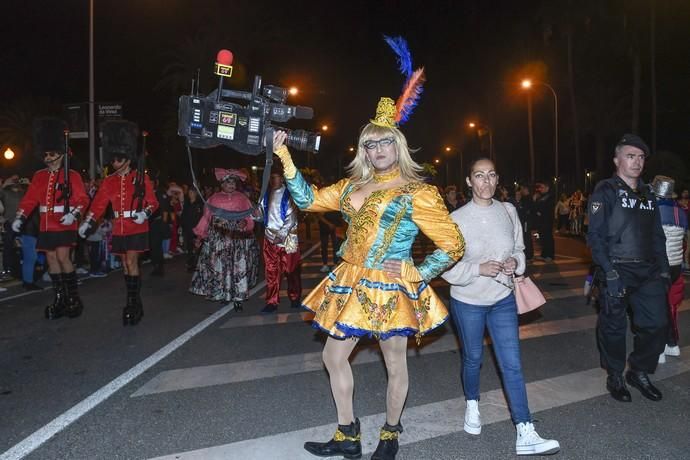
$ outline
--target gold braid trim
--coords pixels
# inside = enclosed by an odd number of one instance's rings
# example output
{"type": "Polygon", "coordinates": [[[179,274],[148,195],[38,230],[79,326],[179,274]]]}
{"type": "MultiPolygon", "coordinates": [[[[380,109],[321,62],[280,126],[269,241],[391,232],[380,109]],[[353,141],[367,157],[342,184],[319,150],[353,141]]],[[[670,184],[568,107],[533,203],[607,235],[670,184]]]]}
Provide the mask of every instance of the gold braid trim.
{"type": "Polygon", "coordinates": [[[348,441],[355,442],[359,442],[361,439],[361,434],[359,433],[355,436],[348,436],[344,434],[341,430],[337,429],[333,437],[334,440],[338,442],[348,441]]]}
{"type": "Polygon", "coordinates": [[[289,151],[285,145],[283,145],[275,151],[276,156],[278,156],[283,166],[284,172],[284,176],[286,179],[290,179],[294,178],[297,172],[297,169],[294,164],[289,151]]]}
{"type": "Polygon", "coordinates": [[[397,431],[389,431],[382,428],[380,434],[380,440],[385,441],[390,441],[397,440],[399,437],[399,432],[397,431]]]}

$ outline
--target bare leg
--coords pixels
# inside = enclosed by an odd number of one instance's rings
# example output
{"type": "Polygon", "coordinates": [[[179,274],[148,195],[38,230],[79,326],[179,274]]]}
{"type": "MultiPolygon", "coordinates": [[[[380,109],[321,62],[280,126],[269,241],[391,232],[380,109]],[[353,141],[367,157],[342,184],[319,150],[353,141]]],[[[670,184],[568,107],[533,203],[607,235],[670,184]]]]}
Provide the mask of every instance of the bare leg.
{"type": "Polygon", "coordinates": [[[62,269],[58,261],[57,255],[55,251],[45,251],[46,258],[48,265],[48,269],[49,273],[54,274],[58,274],[62,273],[62,269]]]}
{"type": "Polygon", "coordinates": [[[395,426],[399,423],[403,408],[407,397],[409,382],[406,351],[408,338],[403,336],[395,336],[388,339],[379,341],[379,345],[383,353],[388,374],[386,422],[391,426],[395,426]]]}
{"type": "Polygon", "coordinates": [[[328,337],[322,354],[324,363],[329,373],[331,389],[336,405],[339,425],[348,425],[354,422],[353,399],[354,382],[351,367],[348,359],[359,339],[355,338],[340,340],[328,337]]]}
{"type": "Polygon", "coordinates": [[[135,276],[139,276],[139,268],[138,263],[139,253],[134,251],[127,251],[125,256],[121,256],[123,266],[123,270],[125,275],[135,276]]]}
{"type": "MultiPolygon", "coordinates": [[[[71,260],[71,247],[57,247],[54,253],[60,268],[58,272],[66,273],[70,273],[74,271],[74,267],[71,260]]],[[[48,258],[49,265],[49,269],[52,272],[50,265],[50,258],[48,258]]]]}

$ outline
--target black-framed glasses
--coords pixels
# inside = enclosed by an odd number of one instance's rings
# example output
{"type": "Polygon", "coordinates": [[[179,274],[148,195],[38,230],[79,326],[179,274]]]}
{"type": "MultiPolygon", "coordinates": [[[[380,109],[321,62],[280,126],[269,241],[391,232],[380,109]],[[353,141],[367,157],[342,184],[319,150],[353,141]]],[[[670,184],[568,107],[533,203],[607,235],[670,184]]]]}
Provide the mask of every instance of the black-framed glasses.
{"type": "Polygon", "coordinates": [[[378,140],[368,140],[363,143],[364,148],[369,151],[376,150],[378,146],[385,148],[391,146],[395,141],[395,139],[391,137],[392,138],[385,138],[378,140]]]}

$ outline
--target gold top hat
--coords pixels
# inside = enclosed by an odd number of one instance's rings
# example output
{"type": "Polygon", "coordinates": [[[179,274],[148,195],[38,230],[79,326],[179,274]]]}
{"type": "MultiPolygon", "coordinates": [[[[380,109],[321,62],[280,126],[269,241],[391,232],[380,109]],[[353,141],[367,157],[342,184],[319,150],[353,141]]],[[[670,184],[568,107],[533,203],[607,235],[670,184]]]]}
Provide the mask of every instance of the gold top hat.
{"type": "Polygon", "coordinates": [[[375,118],[370,120],[370,122],[381,127],[392,128],[397,128],[398,126],[395,120],[397,112],[394,99],[386,97],[382,97],[377,106],[375,118]]]}

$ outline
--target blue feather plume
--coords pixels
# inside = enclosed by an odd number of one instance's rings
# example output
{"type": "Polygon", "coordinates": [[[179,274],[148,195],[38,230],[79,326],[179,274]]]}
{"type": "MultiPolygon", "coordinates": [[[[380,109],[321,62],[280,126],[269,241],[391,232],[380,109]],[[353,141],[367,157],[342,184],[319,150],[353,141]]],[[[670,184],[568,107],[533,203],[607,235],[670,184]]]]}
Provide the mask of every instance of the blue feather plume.
{"type": "Polygon", "coordinates": [[[405,39],[401,36],[395,37],[384,36],[384,39],[388,45],[392,48],[397,57],[400,71],[404,76],[406,80],[409,79],[412,74],[412,57],[405,39]]]}

